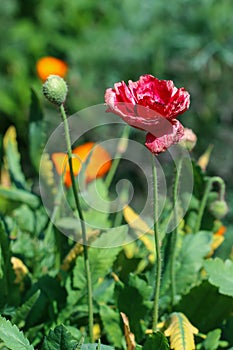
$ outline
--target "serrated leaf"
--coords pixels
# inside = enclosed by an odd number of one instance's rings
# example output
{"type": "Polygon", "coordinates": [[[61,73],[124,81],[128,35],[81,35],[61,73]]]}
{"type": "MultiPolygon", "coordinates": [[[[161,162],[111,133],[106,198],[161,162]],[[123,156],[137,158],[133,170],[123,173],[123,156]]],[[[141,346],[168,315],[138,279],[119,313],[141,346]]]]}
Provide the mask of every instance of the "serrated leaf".
{"type": "Polygon", "coordinates": [[[4,149],[6,157],[7,167],[10,173],[10,176],[16,187],[21,188],[25,188],[26,186],[26,181],[23,173],[21,168],[20,159],[16,137],[16,130],[14,126],[10,126],[5,134],[3,141],[4,149]]]}
{"type": "Polygon", "coordinates": [[[219,293],[217,287],[213,286],[206,279],[203,283],[198,286],[193,288],[189,293],[183,297],[181,301],[177,306],[177,310],[185,313],[188,318],[203,332],[208,332],[218,327],[223,321],[229,317],[233,310],[233,305],[232,298],[228,296],[219,293]]]}
{"type": "MultiPolygon", "coordinates": [[[[99,238],[94,241],[92,245],[89,249],[89,254],[90,266],[92,278],[92,285],[96,284],[99,278],[105,277],[110,271],[117,256],[122,249],[121,245],[113,247],[117,240],[123,241],[127,231],[127,227],[123,226],[122,228],[108,230],[107,232],[102,234],[99,238]],[[110,248],[94,248],[93,246],[104,246],[110,248]]],[[[82,257],[78,257],[74,270],[74,279],[73,283],[75,287],[81,290],[85,290],[86,286],[86,276],[85,278],[83,259],[82,257]]]]}
{"type": "Polygon", "coordinates": [[[49,334],[48,335],[44,340],[42,347],[42,350],[75,350],[75,345],[79,344],[75,341],[73,341],[71,335],[63,325],[58,325],[54,330],[50,330],[49,334]]]}
{"type": "Polygon", "coordinates": [[[120,325],[120,317],[119,312],[110,307],[106,305],[101,305],[100,308],[100,316],[103,323],[104,329],[105,333],[106,331],[106,336],[109,342],[118,348],[121,348],[122,344],[122,336],[123,336],[120,325]]]}
{"type": "Polygon", "coordinates": [[[9,349],[14,350],[33,350],[34,348],[29,342],[27,338],[26,339],[24,335],[17,327],[17,326],[10,324],[12,323],[1,316],[0,317],[0,338],[9,349]]]}
{"type": "Polygon", "coordinates": [[[41,156],[45,145],[46,137],[46,124],[43,118],[43,115],[39,100],[34,90],[32,88],[31,91],[31,100],[29,118],[29,152],[31,161],[34,167],[38,172],[39,169],[41,156]]]}
{"type": "Polygon", "coordinates": [[[220,293],[233,297],[233,261],[229,260],[224,261],[219,258],[214,258],[216,259],[210,259],[205,262],[204,266],[209,276],[209,282],[215,286],[219,288],[220,293]]]}
{"type": "Polygon", "coordinates": [[[17,309],[12,319],[12,323],[16,324],[19,328],[22,328],[24,326],[25,322],[26,319],[33,306],[37,300],[40,294],[40,292],[39,290],[31,296],[28,300],[17,309]]]}
{"type": "Polygon", "coordinates": [[[107,248],[116,249],[116,248],[121,250],[123,248],[121,247],[125,240],[128,232],[128,227],[127,225],[123,225],[114,228],[110,228],[105,232],[97,239],[93,242],[92,243],[92,247],[99,248],[107,248]]]}
{"type": "Polygon", "coordinates": [[[144,335],[144,332],[147,326],[147,315],[151,309],[152,306],[150,300],[152,292],[152,287],[144,280],[135,275],[131,274],[129,276],[129,281],[125,284],[123,288],[116,284],[116,290],[118,306],[119,311],[125,313],[129,319],[131,330],[135,335],[137,341],[140,342],[140,341],[144,335]]]}
{"type": "Polygon", "coordinates": [[[194,327],[183,313],[177,313],[177,312],[171,314],[166,322],[168,326],[164,333],[167,337],[170,337],[170,345],[171,349],[178,350],[194,350],[195,348],[194,337],[193,335],[198,333],[198,329],[194,327]]]}
{"type": "MultiPolygon", "coordinates": [[[[195,234],[189,234],[185,235],[181,242],[181,247],[178,246],[177,252],[175,282],[176,280],[176,291],[177,295],[185,294],[195,285],[199,282],[200,278],[199,272],[203,265],[205,258],[210,251],[213,235],[211,232],[206,231],[202,231],[195,234]]],[[[170,264],[168,263],[164,274],[161,283],[161,308],[165,310],[170,301],[170,282],[171,284],[170,275],[170,264]]]]}
{"type": "Polygon", "coordinates": [[[159,350],[169,350],[170,348],[166,337],[160,332],[156,332],[148,336],[147,340],[146,340],[145,344],[142,349],[145,350],[150,350],[154,349],[159,350]]]}

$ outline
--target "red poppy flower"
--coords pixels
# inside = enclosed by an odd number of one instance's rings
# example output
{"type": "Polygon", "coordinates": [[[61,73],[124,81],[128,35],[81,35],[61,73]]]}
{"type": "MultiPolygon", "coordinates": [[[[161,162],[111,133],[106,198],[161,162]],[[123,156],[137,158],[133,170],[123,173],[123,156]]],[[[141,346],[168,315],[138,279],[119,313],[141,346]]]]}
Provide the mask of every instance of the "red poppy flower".
{"type": "Polygon", "coordinates": [[[175,118],[186,111],[189,107],[190,101],[190,94],[183,88],[176,88],[171,80],[160,80],[150,75],[143,75],[135,82],[129,81],[127,86],[123,81],[115,84],[113,89],[111,88],[107,89],[105,95],[105,101],[109,108],[108,111],[117,114],[128,124],[134,127],[147,131],[146,147],[154,154],[158,154],[164,151],[173,144],[179,142],[182,138],[184,134],[183,126],[175,118]]]}

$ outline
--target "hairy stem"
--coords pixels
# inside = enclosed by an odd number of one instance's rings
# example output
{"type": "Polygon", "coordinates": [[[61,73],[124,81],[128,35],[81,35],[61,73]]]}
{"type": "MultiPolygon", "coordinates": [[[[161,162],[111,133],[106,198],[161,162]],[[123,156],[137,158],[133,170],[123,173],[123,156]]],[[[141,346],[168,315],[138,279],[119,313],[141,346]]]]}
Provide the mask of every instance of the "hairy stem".
{"type": "Polygon", "coordinates": [[[60,108],[61,113],[64,124],[65,137],[66,141],[67,148],[68,160],[70,172],[72,184],[72,188],[77,212],[81,224],[82,236],[84,252],[84,261],[87,283],[88,304],[89,326],[89,334],[92,342],[94,341],[93,332],[93,308],[92,291],[92,287],[90,267],[88,255],[87,242],[86,230],[85,223],[81,206],[78,194],[76,187],[72,161],[72,153],[70,136],[68,123],[66,113],[63,105],[61,105],[60,108]]]}
{"type": "Polygon", "coordinates": [[[152,157],[152,171],[153,175],[154,191],[154,236],[155,242],[156,258],[156,271],[155,282],[154,295],[153,316],[153,320],[152,327],[153,331],[157,330],[158,317],[159,307],[160,282],[161,278],[161,272],[162,262],[160,248],[159,232],[158,217],[158,186],[157,171],[156,166],[154,162],[154,157],[152,157]]]}
{"type": "Polygon", "coordinates": [[[176,174],[175,178],[173,194],[173,201],[174,219],[174,223],[175,227],[172,233],[171,242],[171,268],[170,272],[171,280],[171,297],[172,305],[174,305],[175,301],[176,292],[176,288],[175,267],[176,251],[177,241],[178,231],[177,214],[178,216],[177,209],[177,205],[178,195],[179,183],[181,174],[182,166],[182,158],[181,158],[178,163],[176,170],[176,174]]]}

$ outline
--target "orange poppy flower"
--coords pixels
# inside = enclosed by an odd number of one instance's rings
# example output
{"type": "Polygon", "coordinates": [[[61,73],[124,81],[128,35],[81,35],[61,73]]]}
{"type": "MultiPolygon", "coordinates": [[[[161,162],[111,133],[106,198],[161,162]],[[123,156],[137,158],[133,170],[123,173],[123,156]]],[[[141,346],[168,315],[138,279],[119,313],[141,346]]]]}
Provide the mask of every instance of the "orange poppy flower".
{"type": "MultiPolygon", "coordinates": [[[[85,170],[85,178],[87,183],[99,177],[103,177],[109,170],[111,166],[111,157],[109,153],[105,149],[99,145],[92,142],[88,142],[75,148],[72,152],[74,156],[72,160],[74,175],[77,176],[81,170],[83,164],[87,161],[87,166],[85,170]]],[[[66,187],[70,187],[72,183],[71,180],[70,170],[68,164],[68,158],[67,154],[61,152],[59,153],[53,153],[51,157],[57,172],[60,176],[64,174],[64,183],[66,187]]]]}
{"type": "Polygon", "coordinates": [[[63,78],[64,78],[68,70],[68,66],[63,60],[50,56],[46,56],[38,60],[36,65],[37,73],[40,79],[44,82],[47,78],[48,76],[52,74],[57,75],[63,78]]]}

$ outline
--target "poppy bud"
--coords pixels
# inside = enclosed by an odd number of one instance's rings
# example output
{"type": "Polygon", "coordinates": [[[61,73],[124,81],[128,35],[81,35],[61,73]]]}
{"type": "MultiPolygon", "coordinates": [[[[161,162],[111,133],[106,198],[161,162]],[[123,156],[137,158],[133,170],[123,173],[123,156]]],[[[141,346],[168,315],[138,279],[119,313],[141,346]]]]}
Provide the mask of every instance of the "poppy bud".
{"type": "Polygon", "coordinates": [[[228,212],[228,208],[227,203],[223,200],[216,200],[210,204],[209,209],[211,213],[216,219],[220,219],[224,217],[228,212]]]}
{"type": "Polygon", "coordinates": [[[60,76],[54,75],[49,75],[49,76],[43,85],[43,93],[48,100],[52,103],[58,106],[62,105],[65,102],[68,90],[67,84],[66,83],[60,76]]]}
{"type": "Polygon", "coordinates": [[[195,133],[190,129],[186,128],[184,128],[184,135],[180,142],[180,146],[181,145],[188,149],[188,151],[192,151],[195,146],[197,141],[197,137],[195,133]]]}

